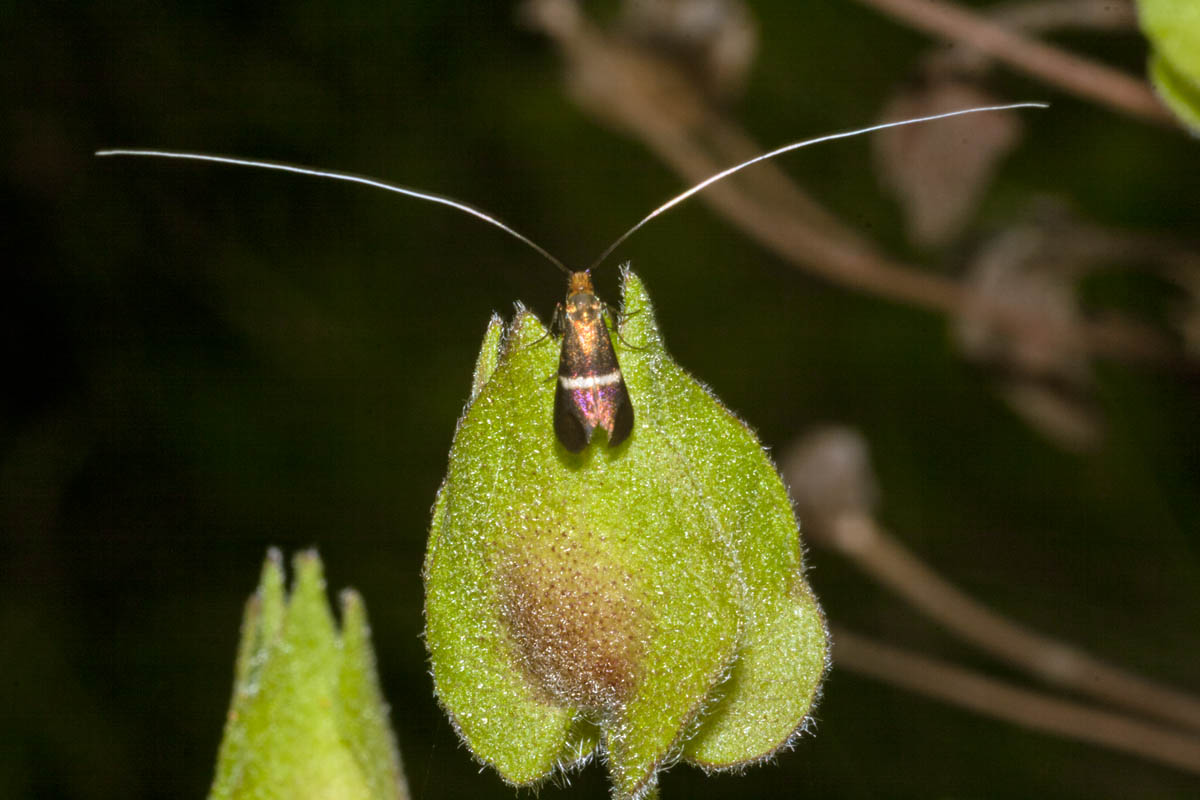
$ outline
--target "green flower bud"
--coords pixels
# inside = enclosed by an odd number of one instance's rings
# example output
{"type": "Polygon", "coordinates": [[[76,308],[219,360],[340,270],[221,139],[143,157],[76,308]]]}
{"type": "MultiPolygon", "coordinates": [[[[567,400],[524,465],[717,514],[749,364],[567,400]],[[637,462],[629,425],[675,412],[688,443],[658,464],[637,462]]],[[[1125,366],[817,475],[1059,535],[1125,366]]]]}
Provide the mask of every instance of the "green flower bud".
{"type": "Polygon", "coordinates": [[[283,569],[279,552],[270,550],[258,588],[247,604],[235,670],[235,685],[209,800],[406,800],[409,796],[377,678],[365,609],[360,597],[353,590],[341,593],[342,631],[338,634],[325,594],[321,561],[315,552],[301,553],[294,558],[295,579],[290,597],[285,598],[283,569]]]}
{"type": "Polygon", "coordinates": [[[552,414],[558,351],[542,324],[520,307],[509,329],[493,317],[476,369],[472,394],[455,436],[446,477],[435,506],[426,563],[426,635],[438,697],[471,751],[513,785],[532,784],[603,751],[617,798],[636,798],[654,790],[658,770],[680,758],[708,769],[731,769],[768,758],[804,729],[829,660],[824,618],[803,576],[799,533],[786,490],[753,433],[667,356],[642,282],[624,272],[624,311],[614,345],[636,411],[630,439],[612,449],[602,439],[575,455],[555,440],[552,414]]]}

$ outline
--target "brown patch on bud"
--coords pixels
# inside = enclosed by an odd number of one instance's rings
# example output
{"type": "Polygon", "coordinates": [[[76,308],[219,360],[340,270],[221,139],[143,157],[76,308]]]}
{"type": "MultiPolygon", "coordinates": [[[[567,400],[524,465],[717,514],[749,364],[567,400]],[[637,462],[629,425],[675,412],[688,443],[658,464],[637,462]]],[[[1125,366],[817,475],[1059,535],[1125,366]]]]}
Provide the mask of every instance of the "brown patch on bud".
{"type": "Polygon", "coordinates": [[[623,704],[636,684],[644,641],[649,633],[642,595],[628,569],[613,560],[605,534],[566,529],[557,533],[539,532],[517,541],[499,568],[501,611],[514,641],[522,669],[556,700],[595,710],[611,710],[623,704]]]}

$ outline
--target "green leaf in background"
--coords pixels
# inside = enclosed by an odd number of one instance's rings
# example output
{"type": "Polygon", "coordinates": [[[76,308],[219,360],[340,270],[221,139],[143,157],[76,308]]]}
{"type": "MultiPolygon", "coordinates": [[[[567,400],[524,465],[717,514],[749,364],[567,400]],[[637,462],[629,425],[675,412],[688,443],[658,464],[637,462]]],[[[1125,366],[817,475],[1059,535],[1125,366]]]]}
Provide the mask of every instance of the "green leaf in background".
{"type": "Polygon", "coordinates": [[[1200,3],[1195,0],[1139,0],[1138,5],[1141,29],[1154,47],[1149,66],[1150,77],[1158,93],[1175,114],[1195,133],[1200,133],[1200,3]]]}
{"type": "Polygon", "coordinates": [[[235,686],[209,800],[251,800],[320,798],[328,800],[408,800],[400,759],[379,688],[364,606],[359,596],[350,590],[342,594],[342,632],[338,634],[327,602],[321,562],[315,552],[301,553],[294,558],[295,579],[290,597],[285,597],[283,567],[278,551],[269,552],[258,590],[247,605],[235,671],[235,686]]]}
{"type": "Polygon", "coordinates": [[[515,785],[531,784],[603,751],[617,797],[640,797],[655,790],[658,770],[679,757],[708,769],[736,768],[769,757],[804,728],[829,660],[823,615],[802,575],[800,535],[783,485],[753,433],[673,361],[665,351],[644,286],[627,270],[624,277],[624,314],[614,343],[636,411],[634,432],[615,449],[595,443],[576,456],[556,441],[551,421],[558,351],[542,324],[521,308],[507,331],[493,318],[476,369],[472,397],[456,433],[447,476],[436,502],[425,569],[427,640],[438,696],[472,753],[515,785]]]}

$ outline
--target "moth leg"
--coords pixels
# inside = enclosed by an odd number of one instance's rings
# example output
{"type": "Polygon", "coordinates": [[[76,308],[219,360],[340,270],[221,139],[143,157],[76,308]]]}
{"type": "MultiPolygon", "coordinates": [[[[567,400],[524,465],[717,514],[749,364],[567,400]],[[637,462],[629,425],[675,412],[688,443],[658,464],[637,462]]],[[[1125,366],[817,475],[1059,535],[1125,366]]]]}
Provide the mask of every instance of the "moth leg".
{"type": "Polygon", "coordinates": [[[648,349],[650,345],[635,345],[624,338],[621,329],[621,325],[624,321],[636,316],[643,312],[640,310],[630,313],[624,313],[618,312],[606,304],[605,308],[611,322],[611,328],[613,332],[624,346],[636,351],[644,351],[648,349]]]}

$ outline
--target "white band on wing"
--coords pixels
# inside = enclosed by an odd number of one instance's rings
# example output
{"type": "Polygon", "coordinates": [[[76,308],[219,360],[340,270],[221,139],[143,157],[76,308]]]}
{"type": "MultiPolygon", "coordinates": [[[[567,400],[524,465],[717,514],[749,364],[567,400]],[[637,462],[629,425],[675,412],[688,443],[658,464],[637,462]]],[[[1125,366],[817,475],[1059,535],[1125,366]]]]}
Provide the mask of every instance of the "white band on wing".
{"type": "Polygon", "coordinates": [[[605,375],[583,376],[574,377],[560,376],[559,380],[561,387],[569,391],[612,385],[621,381],[622,377],[619,369],[605,375]]]}

